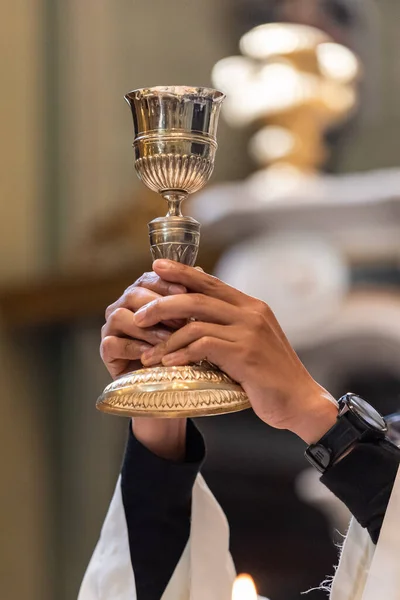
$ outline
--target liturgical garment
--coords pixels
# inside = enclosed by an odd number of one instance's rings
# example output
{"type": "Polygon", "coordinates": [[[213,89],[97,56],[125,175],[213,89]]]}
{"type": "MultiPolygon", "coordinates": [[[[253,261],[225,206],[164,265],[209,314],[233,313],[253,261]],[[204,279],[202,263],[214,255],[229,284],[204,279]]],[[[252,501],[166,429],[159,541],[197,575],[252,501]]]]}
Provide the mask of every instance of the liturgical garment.
{"type": "MultiPolygon", "coordinates": [[[[230,600],[235,571],[229,548],[229,528],[225,515],[200,474],[198,474],[194,482],[191,500],[191,517],[189,538],[173,573],[162,595],[162,600],[230,600]]],[[[390,496],[377,544],[373,543],[367,530],[353,519],[346,537],[331,588],[330,600],[400,600],[400,475],[397,474],[390,496]]],[[[135,574],[132,565],[128,530],[120,477],[97,544],[82,583],[78,600],[141,600],[136,593],[135,574]]]]}

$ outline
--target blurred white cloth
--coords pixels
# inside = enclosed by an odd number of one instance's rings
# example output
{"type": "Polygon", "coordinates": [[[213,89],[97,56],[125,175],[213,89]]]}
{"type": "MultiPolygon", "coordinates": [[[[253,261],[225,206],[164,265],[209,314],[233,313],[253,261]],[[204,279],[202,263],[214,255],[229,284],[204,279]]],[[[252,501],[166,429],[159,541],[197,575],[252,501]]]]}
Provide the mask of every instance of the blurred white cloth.
{"type": "Polygon", "coordinates": [[[308,337],[310,331],[326,326],[339,312],[349,288],[349,270],[337,249],[326,239],[316,234],[294,232],[271,235],[265,234],[247,240],[230,248],[225,252],[217,265],[215,274],[222,280],[245,293],[267,302],[271,307],[292,343],[300,342],[308,337]]]}
{"type": "MultiPolygon", "coordinates": [[[[226,517],[201,476],[198,476],[193,491],[191,532],[189,541],[161,600],[230,600],[235,571],[229,551],[229,529],[226,517]]],[[[330,600],[400,600],[400,475],[398,474],[383,524],[378,544],[374,546],[365,530],[353,519],[344,544],[339,564],[332,585],[330,600]]],[[[136,600],[135,580],[130,561],[128,535],[119,481],[97,545],[83,581],[78,600],[136,600]]]]}

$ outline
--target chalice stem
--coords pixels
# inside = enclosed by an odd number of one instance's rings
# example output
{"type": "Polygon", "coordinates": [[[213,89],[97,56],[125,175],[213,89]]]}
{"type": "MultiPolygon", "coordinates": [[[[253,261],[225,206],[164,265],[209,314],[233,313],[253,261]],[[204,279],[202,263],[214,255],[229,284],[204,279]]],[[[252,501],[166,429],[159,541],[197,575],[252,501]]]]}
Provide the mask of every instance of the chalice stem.
{"type": "Polygon", "coordinates": [[[183,192],[164,192],[163,197],[168,201],[168,208],[167,217],[184,217],[181,210],[181,206],[183,201],[187,196],[187,194],[183,192]]]}

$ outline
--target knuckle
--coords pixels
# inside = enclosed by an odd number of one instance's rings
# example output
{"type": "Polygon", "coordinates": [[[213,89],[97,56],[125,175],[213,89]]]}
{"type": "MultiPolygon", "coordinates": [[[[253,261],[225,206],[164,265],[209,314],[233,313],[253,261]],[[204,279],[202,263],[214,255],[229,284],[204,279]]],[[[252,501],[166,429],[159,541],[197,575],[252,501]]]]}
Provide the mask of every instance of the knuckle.
{"type": "Polygon", "coordinates": [[[147,304],[146,311],[147,316],[153,318],[158,318],[160,315],[162,311],[162,298],[157,298],[147,304]]]}
{"type": "Polygon", "coordinates": [[[259,313],[260,314],[265,318],[269,318],[272,313],[272,311],[268,304],[261,300],[256,300],[256,302],[254,306],[254,311],[259,313]]]}
{"type": "Polygon", "coordinates": [[[109,322],[110,322],[115,326],[122,322],[124,319],[126,309],[119,307],[120,308],[115,309],[109,318],[109,322]]]}
{"type": "Polygon", "coordinates": [[[115,308],[115,304],[117,303],[112,303],[106,308],[105,313],[105,318],[107,321],[110,315],[111,315],[115,308]]]}
{"type": "Polygon", "coordinates": [[[251,311],[249,315],[250,321],[252,328],[256,330],[257,331],[263,328],[265,328],[264,327],[266,323],[266,319],[265,315],[258,311],[251,311]]]}
{"type": "Polygon", "coordinates": [[[264,303],[263,304],[263,309],[262,313],[267,320],[269,320],[274,317],[274,314],[271,308],[268,304],[264,303]]]}
{"type": "Polygon", "coordinates": [[[208,336],[203,336],[198,342],[198,348],[203,351],[204,350],[205,351],[209,349],[212,345],[212,338],[208,336]]]}
{"type": "Polygon", "coordinates": [[[106,362],[113,358],[113,354],[115,346],[115,341],[113,337],[111,336],[106,336],[102,341],[100,345],[100,354],[102,359],[106,362]]]}
{"type": "Polygon", "coordinates": [[[127,287],[124,291],[121,297],[122,299],[129,295],[134,288],[135,288],[136,284],[136,282],[127,287]]]}
{"type": "Polygon", "coordinates": [[[259,354],[258,345],[254,343],[254,338],[249,336],[243,343],[240,348],[239,353],[241,358],[241,362],[246,365],[249,366],[256,364],[258,360],[259,354]]]}
{"type": "Polygon", "coordinates": [[[187,326],[187,330],[189,334],[194,336],[195,337],[199,335],[201,335],[202,332],[204,327],[203,323],[196,321],[191,321],[187,326]]]}
{"type": "Polygon", "coordinates": [[[143,294],[143,288],[139,286],[133,286],[127,290],[124,295],[123,300],[123,304],[129,306],[131,306],[135,304],[135,299],[142,294],[143,294]]]}
{"type": "Polygon", "coordinates": [[[200,308],[203,307],[206,302],[207,301],[205,296],[202,294],[193,294],[193,298],[194,304],[196,308],[200,308]]]}
{"type": "Polygon", "coordinates": [[[141,287],[145,287],[150,283],[154,283],[157,278],[158,280],[158,278],[154,272],[145,272],[137,279],[134,285],[141,287]]]}
{"type": "Polygon", "coordinates": [[[214,276],[203,272],[204,282],[204,286],[209,290],[213,290],[219,287],[222,283],[218,278],[214,276]]]}
{"type": "Polygon", "coordinates": [[[134,283],[127,287],[121,297],[120,302],[126,304],[127,300],[127,299],[131,298],[138,286],[137,287],[137,282],[134,283]]]}
{"type": "Polygon", "coordinates": [[[128,355],[135,351],[137,344],[137,343],[135,340],[131,339],[127,339],[125,340],[124,341],[124,355],[128,355]]]}

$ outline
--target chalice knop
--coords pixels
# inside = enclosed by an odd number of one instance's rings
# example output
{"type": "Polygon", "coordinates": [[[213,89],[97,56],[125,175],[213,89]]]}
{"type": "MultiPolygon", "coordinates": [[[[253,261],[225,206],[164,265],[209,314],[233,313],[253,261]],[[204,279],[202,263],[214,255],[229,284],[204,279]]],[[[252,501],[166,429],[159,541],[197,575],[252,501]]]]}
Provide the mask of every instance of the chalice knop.
{"type": "MultiPolygon", "coordinates": [[[[162,195],[168,202],[168,212],[166,216],[155,219],[148,224],[152,259],[167,258],[192,266],[196,263],[200,236],[200,224],[193,218],[181,215],[181,202],[191,193],[198,191],[204,186],[212,174],[217,146],[216,133],[219,114],[224,94],[213,89],[181,86],[141,88],[128,93],[125,97],[131,108],[134,126],[134,161],[138,176],[149,188],[162,195]]],[[[105,412],[125,416],[178,417],[210,415],[241,410],[249,406],[248,399],[242,387],[216,367],[206,362],[188,366],[143,368],[120,377],[107,386],[97,402],[97,408],[105,412]]]]}

